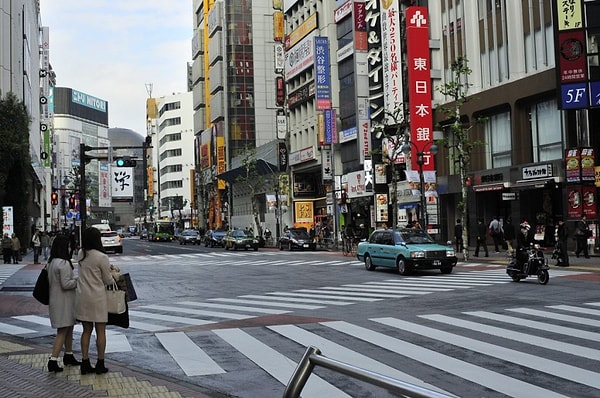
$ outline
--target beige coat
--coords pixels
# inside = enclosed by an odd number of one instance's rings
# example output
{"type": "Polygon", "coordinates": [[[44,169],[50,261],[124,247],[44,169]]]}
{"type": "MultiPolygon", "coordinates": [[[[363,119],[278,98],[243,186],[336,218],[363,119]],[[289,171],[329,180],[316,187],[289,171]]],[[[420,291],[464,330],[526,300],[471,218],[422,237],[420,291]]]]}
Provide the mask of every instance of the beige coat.
{"type": "Polygon", "coordinates": [[[56,329],[64,327],[73,326],[75,322],[75,291],[77,284],[77,280],[74,276],[73,270],[67,260],[55,258],[47,265],[48,276],[50,289],[49,296],[49,314],[51,326],[56,329]]]}
{"type": "MultiPolygon", "coordinates": [[[[106,285],[112,284],[115,281],[111,274],[110,263],[107,255],[97,250],[88,250],[85,259],[79,261],[79,277],[76,294],[76,316],[77,320],[83,321],[105,323],[108,321],[108,316],[106,296],[106,285]]],[[[78,259],[83,258],[83,250],[79,251],[78,259]]]]}

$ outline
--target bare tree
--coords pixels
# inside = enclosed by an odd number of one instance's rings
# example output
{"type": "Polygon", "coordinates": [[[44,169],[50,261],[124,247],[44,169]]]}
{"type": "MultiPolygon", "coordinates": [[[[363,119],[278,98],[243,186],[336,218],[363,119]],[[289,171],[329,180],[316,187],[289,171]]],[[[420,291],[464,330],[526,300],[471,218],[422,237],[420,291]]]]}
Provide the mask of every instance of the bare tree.
{"type": "Polygon", "coordinates": [[[241,167],[243,168],[243,173],[236,178],[236,184],[246,189],[250,196],[251,200],[252,210],[254,222],[256,229],[257,236],[262,236],[263,232],[259,217],[259,199],[258,194],[263,192],[265,187],[266,181],[265,176],[258,171],[258,161],[256,157],[256,149],[246,149],[243,155],[241,167]]]}

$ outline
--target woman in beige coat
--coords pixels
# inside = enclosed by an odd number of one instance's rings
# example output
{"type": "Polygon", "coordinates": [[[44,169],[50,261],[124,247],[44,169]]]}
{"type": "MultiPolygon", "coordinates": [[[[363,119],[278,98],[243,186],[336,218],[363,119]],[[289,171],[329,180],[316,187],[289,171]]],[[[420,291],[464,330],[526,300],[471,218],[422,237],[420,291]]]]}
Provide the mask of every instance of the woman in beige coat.
{"type": "Polygon", "coordinates": [[[110,264],[108,256],[104,253],[102,244],[100,230],[90,227],[84,231],[78,258],[79,264],[79,277],[76,294],[76,319],[82,322],[83,328],[81,339],[82,360],[81,367],[81,374],[93,373],[100,374],[108,372],[104,364],[104,359],[106,344],[106,324],[108,320],[108,315],[106,293],[106,286],[115,282],[111,272],[119,269],[110,264]],[[95,327],[96,335],[96,345],[98,358],[95,368],[91,366],[89,358],[89,347],[92,332],[95,327]]]}
{"type": "Polygon", "coordinates": [[[48,362],[48,370],[51,372],[60,372],[64,369],[59,366],[57,361],[64,344],[65,352],[63,359],[64,365],[80,365],[79,361],[75,359],[72,351],[73,341],[73,328],[75,321],[75,291],[77,284],[77,279],[74,275],[73,268],[69,254],[69,238],[63,235],[59,235],[53,242],[47,267],[49,284],[50,289],[49,294],[49,316],[52,327],[58,329],[54,342],[51,356],[48,362]]]}

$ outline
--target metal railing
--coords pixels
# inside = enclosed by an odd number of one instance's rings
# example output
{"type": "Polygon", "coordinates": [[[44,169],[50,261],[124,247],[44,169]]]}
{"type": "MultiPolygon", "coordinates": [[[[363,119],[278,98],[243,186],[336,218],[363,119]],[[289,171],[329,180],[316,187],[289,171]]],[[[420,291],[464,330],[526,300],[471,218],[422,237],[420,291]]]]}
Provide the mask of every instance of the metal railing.
{"type": "Polygon", "coordinates": [[[302,391],[315,366],[318,365],[365,382],[396,392],[407,398],[451,398],[452,396],[441,393],[409,383],[405,382],[339,361],[323,356],[318,348],[311,346],[308,347],[288,383],[284,392],[283,398],[299,398],[302,391]]]}

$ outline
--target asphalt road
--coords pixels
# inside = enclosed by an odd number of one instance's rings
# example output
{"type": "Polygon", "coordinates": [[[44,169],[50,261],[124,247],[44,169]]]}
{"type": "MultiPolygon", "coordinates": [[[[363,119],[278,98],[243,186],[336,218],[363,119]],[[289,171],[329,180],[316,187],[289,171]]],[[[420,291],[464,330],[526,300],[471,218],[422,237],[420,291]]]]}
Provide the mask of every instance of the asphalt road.
{"type": "MultiPolygon", "coordinates": [[[[450,276],[433,271],[403,277],[386,269],[369,272],[355,259],[328,252],[282,252],[276,249],[231,252],[223,249],[125,239],[123,255],[111,255],[112,262],[131,274],[139,299],[130,304],[130,329],[110,328],[107,351],[109,359],[236,397],[279,397],[307,346],[319,347],[323,355],[417,385],[463,397],[600,397],[600,274],[572,269],[552,269],[550,283],[543,287],[533,278],[514,284],[499,265],[486,263],[458,266],[450,276]]],[[[303,391],[307,397],[390,397],[396,394],[318,367],[303,391]]],[[[1,315],[0,323],[30,329],[27,338],[50,343],[55,332],[40,320],[44,314],[1,315]]]]}

